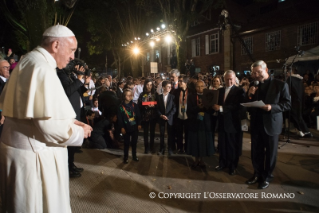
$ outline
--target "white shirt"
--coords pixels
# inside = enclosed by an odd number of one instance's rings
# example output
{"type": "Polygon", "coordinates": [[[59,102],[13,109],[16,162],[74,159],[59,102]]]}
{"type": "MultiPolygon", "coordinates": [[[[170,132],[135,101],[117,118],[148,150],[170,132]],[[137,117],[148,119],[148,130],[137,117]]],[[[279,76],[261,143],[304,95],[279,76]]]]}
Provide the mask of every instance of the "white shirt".
{"type": "Polygon", "coordinates": [[[101,111],[97,108],[99,107],[93,107],[90,109],[94,112],[99,112],[99,115],[102,115],[101,111]]]}
{"type": "MultiPolygon", "coordinates": [[[[91,79],[89,83],[89,85],[84,85],[87,89],[91,89],[95,88],[95,85],[92,79],[91,79]]],[[[87,91],[88,95],[93,96],[94,95],[96,90],[89,90],[87,91]]],[[[84,84],[85,83],[83,78],[82,77],[81,82],[84,84]]]]}
{"type": "Polygon", "coordinates": [[[145,85],[139,85],[141,84],[137,85],[136,85],[133,90],[134,93],[133,100],[134,103],[137,103],[139,96],[143,91],[143,86],[145,85]]]}
{"type": "Polygon", "coordinates": [[[5,83],[7,80],[5,77],[1,76],[0,77],[5,83]]]}
{"type": "Polygon", "coordinates": [[[172,86],[174,89],[178,89],[178,81],[176,82],[172,82],[172,86]]]}
{"type": "Polygon", "coordinates": [[[163,98],[165,109],[166,109],[167,102],[167,98],[169,93],[166,94],[166,96],[163,92],[163,98]]]}

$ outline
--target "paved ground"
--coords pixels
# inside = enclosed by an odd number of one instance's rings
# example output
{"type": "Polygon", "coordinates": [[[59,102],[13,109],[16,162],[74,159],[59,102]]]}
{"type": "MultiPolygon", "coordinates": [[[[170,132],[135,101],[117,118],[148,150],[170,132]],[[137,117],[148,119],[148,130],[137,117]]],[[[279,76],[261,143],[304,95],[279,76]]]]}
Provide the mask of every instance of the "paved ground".
{"type": "MultiPolygon", "coordinates": [[[[207,164],[207,169],[192,169],[190,165],[194,162],[191,156],[183,155],[176,155],[172,157],[143,154],[143,141],[139,137],[138,148],[138,156],[141,162],[134,162],[130,160],[129,164],[123,164],[123,150],[103,150],[83,149],[84,153],[75,155],[76,166],[85,168],[81,178],[71,179],[70,184],[71,204],[73,212],[77,213],[120,212],[170,212],[174,213],[181,212],[290,212],[319,212],[319,142],[316,138],[307,141],[291,139],[291,142],[296,142],[302,145],[290,143],[279,149],[277,164],[274,174],[275,178],[268,189],[258,190],[256,185],[250,186],[244,184],[245,180],[251,177],[253,171],[250,156],[250,135],[244,134],[243,154],[240,158],[236,176],[230,176],[227,171],[216,172],[214,168],[218,163],[218,154],[204,159],[207,164]],[[241,197],[240,193],[256,193],[259,198],[217,198],[218,193],[236,193],[241,197]],[[184,193],[185,198],[158,198],[164,196],[171,196],[163,193],[184,193]],[[289,195],[291,198],[269,198],[276,195],[289,195]],[[155,198],[151,199],[149,193],[155,192],[155,198]],[[189,198],[186,196],[194,196],[189,198]]],[[[317,137],[319,134],[315,132],[317,137]]]]}

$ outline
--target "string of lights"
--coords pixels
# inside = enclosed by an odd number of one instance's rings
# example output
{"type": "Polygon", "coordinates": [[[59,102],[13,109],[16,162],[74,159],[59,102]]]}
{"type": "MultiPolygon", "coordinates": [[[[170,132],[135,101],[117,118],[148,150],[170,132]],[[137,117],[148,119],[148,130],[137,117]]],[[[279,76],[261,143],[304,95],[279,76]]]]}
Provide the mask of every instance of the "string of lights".
{"type": "Polygon", "coordinates": [[[173,26],[171,25],[170,24],[167,28],[165,24],[161,24],[161,27],[156,27],[154,31],[153,27],[149,32],[145,32],[145,36],[141,37],[136,37],[132,40],[122,44],[122,47],[130,47],[133,45],[132,49],[134,54],[138,54],[140,51],[140,46],[147,43],[153,48],[156,44],[156,42],[160,42],[163,37],[164,37],[165,42],[169,44],[170,43],[174,40],[174,36],[176,36],[176,32],[173,30],[173,26]]]}

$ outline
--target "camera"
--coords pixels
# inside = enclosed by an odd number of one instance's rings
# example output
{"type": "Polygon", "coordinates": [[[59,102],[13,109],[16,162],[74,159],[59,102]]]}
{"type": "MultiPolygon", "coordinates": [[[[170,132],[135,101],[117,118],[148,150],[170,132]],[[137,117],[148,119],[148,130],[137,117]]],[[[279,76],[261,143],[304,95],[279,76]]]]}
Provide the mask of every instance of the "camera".
{"type": "Polygon", "coordinates": [[[90,76],[91,70],[87,68],[87,67],[86,63],[82,60],[78,59],[73,59],[75,60],[71,60],[64,69],[67,73],[72,74],[70,73],[75,73],[77,75],[83,75],[90,76]],[[76,67],[78,64],[80,69],[82,67],[86,70],[83,72],[75,69],[75,65],[76,67]]]}

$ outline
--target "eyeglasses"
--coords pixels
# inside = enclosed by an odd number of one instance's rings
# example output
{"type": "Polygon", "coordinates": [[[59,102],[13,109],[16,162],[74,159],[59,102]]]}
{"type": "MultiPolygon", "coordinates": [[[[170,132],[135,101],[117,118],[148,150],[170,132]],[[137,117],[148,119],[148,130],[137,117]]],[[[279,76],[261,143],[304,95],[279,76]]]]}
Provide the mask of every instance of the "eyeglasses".
{"type": "Polygon", "coordinates": [[[184,81],[180,80],[178,82],[182,83],[184,81]]]}
{"type": "Polygon", "coordinates": [[[10,69],[10,66],[3,66],[2,68],[6,69],[10,69]]]}

